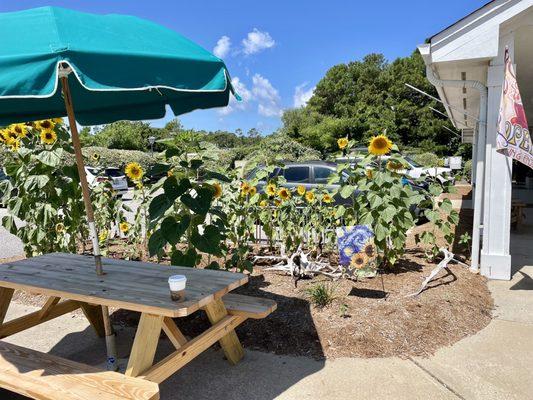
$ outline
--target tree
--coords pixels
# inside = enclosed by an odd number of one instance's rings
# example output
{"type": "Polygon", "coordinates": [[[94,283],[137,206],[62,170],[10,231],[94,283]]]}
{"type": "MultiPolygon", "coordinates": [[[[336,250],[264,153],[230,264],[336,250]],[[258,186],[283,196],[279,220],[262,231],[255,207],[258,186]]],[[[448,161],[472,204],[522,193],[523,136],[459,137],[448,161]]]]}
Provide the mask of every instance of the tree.
{"type": "Polygon", "coordinates": [[[405,83],[409,83],[431,94],[436,95],[435,89],[425,77],[425,65],[419,53],[415,51],[411,56],[397,59],[391,63],[387,62],[382,54],[369,54],[361,60],[333,66],[318,83],[313,95],[305,108],[286,110],[282,117],[284,133],[306,145],[315,148],[324,154],[336,150],[336,140],[341,137],[348,137],[366,145],[370,137],[386,131],[388,137],[399,144],[418,147],[422,144],[426,150],[442,154],[457,151],[459,143],[456,136],[443,127],[453,128],[448,120],[430,110],[430,106],[436,108],[441,107],[437,102],[405,86],[405,83]]]}

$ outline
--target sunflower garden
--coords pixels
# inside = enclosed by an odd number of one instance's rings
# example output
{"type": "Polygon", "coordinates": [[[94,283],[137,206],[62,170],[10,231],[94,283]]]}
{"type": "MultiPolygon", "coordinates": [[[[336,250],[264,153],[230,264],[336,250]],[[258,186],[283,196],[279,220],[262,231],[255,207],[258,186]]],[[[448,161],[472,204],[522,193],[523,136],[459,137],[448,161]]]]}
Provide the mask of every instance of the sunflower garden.
{"type": "MultiPolygon", "coordinates": [[[[157,156],[159,162],[146,172],[138,162],[128,162],[123,170],[133,184],[133,202],[137,205],[134,210],[117,197],[108,181],[98,184],[92,190],[100,245],[107,256],[120,247],[122,256],[133,259],[164,258],[175,265],[244,271],[251,271],[257,261],[267,259],[275,261],[271,269],[284,271],[296,277],[322,275],[335,279],[376,275],[376,271],[393,267],[404,253],[407,233],[417,222],[412,210],[416,207],[425,207],[424,217],[435,223],[432,231],[424,232],[417,238],[429,258],[437,256],[436,230],[441,230],[450,244],[453,240],[452,225],[458,222],[448,200],[438,201],[437,197],[448,188],[432,183],[425,194],[405,184],[401,171],[406,163],[386,135],[376,135],[368,143],[368,155],[356,164],[339,164],[329,183],[338,189],[328,191],[324,188],[309,190],[302,185],[290,189],[283,178],[272,173],[284,165],[265,165],[251,180],[244,180],[231,171],[220,173],[207,168],[213,164],[205,145],[193,138],[175,145],[157,156]],[[156,184],[150,184],[150,176],[165,175],[156,184]],[[441,220],[439,212],[447,213],[446,219],[441,220]],[[390,155],[385,164],[380,158],[390,155]]],[[[1,130],[0,140],[9,157],[4,169],[13,180],[4,182],[5,201],[11,213],[2,220],[4,226],[23,240],[27,253],[32,255],[55,251],[83,251],[90,246],[83,222],[84,214],[76,168],[66,155],[73,153],[68,133],[60,119],[12,125],[1,130]],[[24,226],[16,226],[15,217],[27,222],[24,226]],[[54,241],[42,241],[47,235],[53,235],[54,241]]],[[[337,143],[339,152],[347,154],[357,143],[342,137],[337,143]]],[[[99,164],[99,155],[91,154],[92,164],[99,164]]]]}

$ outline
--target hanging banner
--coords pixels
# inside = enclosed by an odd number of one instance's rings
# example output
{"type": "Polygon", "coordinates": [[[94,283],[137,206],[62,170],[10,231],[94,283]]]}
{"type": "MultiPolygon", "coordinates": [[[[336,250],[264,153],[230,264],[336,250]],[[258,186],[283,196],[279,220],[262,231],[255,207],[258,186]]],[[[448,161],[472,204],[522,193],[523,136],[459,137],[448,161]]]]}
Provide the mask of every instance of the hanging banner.
{"type": "Polygon", "coordinates": [[[498,123],[497,151],[518,161],[528,166],[533,169],[533,147],[526,117],[513,66],[511,62],[508,49],[506,47],[505,52],[505,68],[503,88],[499,112],[498,123]]]}

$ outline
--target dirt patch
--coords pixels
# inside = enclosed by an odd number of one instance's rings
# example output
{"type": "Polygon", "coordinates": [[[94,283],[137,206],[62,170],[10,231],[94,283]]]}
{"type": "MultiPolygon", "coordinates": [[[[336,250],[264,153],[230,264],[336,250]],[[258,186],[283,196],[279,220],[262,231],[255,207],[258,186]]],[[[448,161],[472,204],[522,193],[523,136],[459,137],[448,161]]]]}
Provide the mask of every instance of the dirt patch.
{"type": "MultiPolygon", "coordinates": [[[[278,303],[278,309],[267,318],[260,320],[248,320],[236,330],[246,348],[278,354],[286,354],[322,358],[351,357],[430,356],[439,348],[450,345],[481,330],[490,322],[493,303],[484,278],[459,265],[451,265],[448,271],[442,272],[419,297],[408,297],[417,290],[436,264],[426,261],[422,250],[416,248],[413,234],[432,228],[428,223],[415,228],[409,236],[406,255],[393,269],[376,278],[362,279],[357,282],[346,281],[332,282],[322,277],[299,280],[296,287],[291,277],[274,272],[264,271],[264,266],[257,266],[251,275],[249,284],[236,290],[237,293],[273,299],[278,303]],[[324,282],[333,286],[335,298],[331,304],[323,308],[317,308],[311,304],[305,289],[324,282]]],[[[178,325],[185,335],[195,337],[210,326],[204,312],[198,312],[186,318],[175,319],[178,325]]],[[[115,324],[135,326],[139,317],[138,313],[119,310],[112,315],[115,324]]],[[[15,298],[18,302],[40,306],[45,299],[17,291],[15,298]]],[[[471,213],[462,213],[460,226],[456,228],[457,233],[465,231],[471,226],[471,213]]],[[[463,254],[462,259],[469,258],[463,254]]]]}

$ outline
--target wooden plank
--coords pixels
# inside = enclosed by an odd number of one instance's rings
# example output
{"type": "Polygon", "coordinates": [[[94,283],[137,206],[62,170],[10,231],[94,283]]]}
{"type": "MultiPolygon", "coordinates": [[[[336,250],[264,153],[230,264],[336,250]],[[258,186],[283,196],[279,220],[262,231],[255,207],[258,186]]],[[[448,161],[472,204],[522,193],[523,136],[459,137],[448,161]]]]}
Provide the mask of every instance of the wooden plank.
{"type": "Polygon", "coordinates": [[[70,312],[80,307],[80,303],[72,300],[68,300],[61,302],[51,308],[46,316],[42,318],[40,316],[40,310],[7,322],[0,326],[0,338],[6,337],[35,326],[70,312]]]}
{"type": "Polygon", "coordinates": [[[191,340],[179,349],[151,367],[143,374],[143,378],[153,382],[160,383],[172,375],[204,351],[230,332],[234,332],[234,329],[245,320],[242,316],[226,316],[219,321],[201,335],[191,340]]]}
{"type": "Polygon", "coordinates": [[[13,289],[18,289],[95,304],[172,317],[186,316],[247,282],[248,277],[244,274],[161,265],[155,264],[103,258],[103,263],[106,274],[102,276],[95,276],[93,257],[60,253],[53,253],[33,258],[0,264],[0,286],[13,289]],[[183,274],[187,276],[186,300],[178,303],[171,300],[167,283],[168,277],[174,274],[183,274]]]}
{"type": "Polygon", "coordinates": [[[248,318],[257,319],[261,319],[266,317],[277,309],[277,303],[271,299],[261,298],[230,293],[225,295],[222,299],[227,310],[230,315],[240,315],[248,318]]]}
{"type": "Polygon", "coordinates": [[[165,316],[162,326],[163,330],[171,342],[172,342],[176,349],[178,349],[187,343],[187,340],[171,318],[165,316]]]}
{"type": "MultiPolygon", "coordinates": [[[[231,329],[227,334],[220,338],[219,342],[228,361],[234,365],[240,361],[244,355],[244,351],[235,331],[231,329]]],[[[222,300],[215,300],[204,308],[211,323],[213,326],[228,315],[227,311],[222,300]]]]}
{"type": "Polygon", "coordinates": [[[98,337],[105,337],[105,332],[103,316],[102,310],[101,306],[96,305],[92,305],[85,303],[81,303],[81,307],[84,314],[87,319],[90,323],[98,337]]]}
{"type": "Polygon", "coordinates": [[[49,313],[52,308],[60,301],[60,297],[49,297],[45,303],[39,311],[38,310],[39,315],[39,319],[45,318],[49,313]]]}
{"type": "Polygon", "coordinates": [[[138,376],[150,367],[152,366],[159,339],[163,321],[163,317],[159,315],[154,315],[143,313],[141,316],[128,362],[127,368],[125,374],[128,376],[138,376]]]}
{"type": "Polygon", "coordinates": [[[0,326],[4,321],[5,317],[10,303],[12,299],[12,297],[14,293],[14,289],[8,288],[0,287],[0,326]]]}
{"type": "Polygon", "coordinates": [[[105,371],[89,366],[44,353],[39,352],[3,342],[0,342],[0,386],[9,390],[35,399],[48,400],[63,400],[67,399],[78,400],[96,399],[101,400],[118,400],[122,399],[133,400],[159,400],[159,392],[158,385],[148,381],[135,378],[130,378],[118,373],[105,371]]]}

